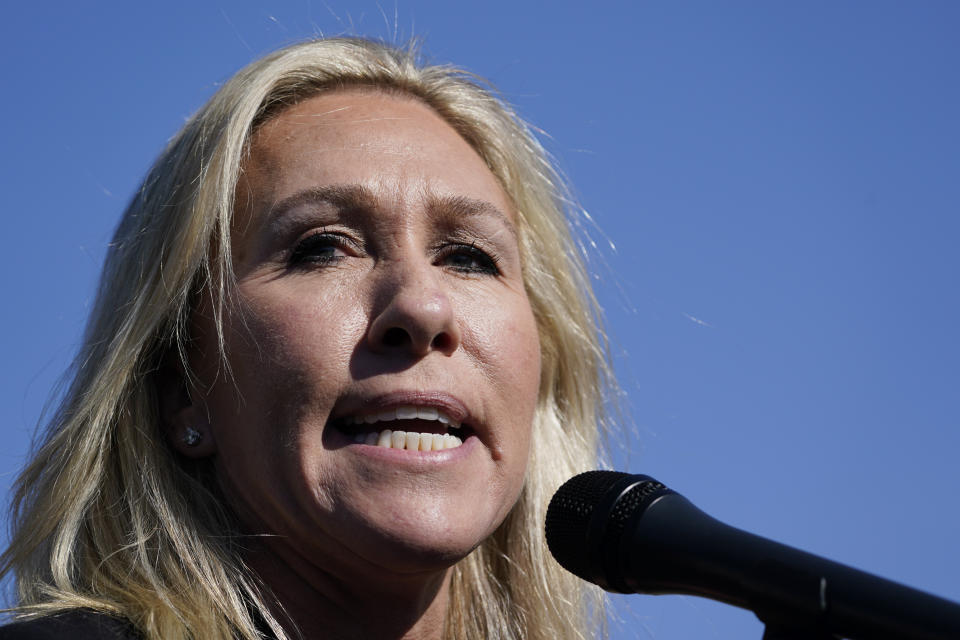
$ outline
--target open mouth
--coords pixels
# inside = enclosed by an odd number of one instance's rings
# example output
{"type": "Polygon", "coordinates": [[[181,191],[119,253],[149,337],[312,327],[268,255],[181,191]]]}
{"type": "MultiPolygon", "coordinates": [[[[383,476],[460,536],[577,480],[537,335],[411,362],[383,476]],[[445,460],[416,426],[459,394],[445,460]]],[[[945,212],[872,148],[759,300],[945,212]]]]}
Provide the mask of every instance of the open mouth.
{"type": "Polygon", "coordinates": [[[401,406],[395,408],[359,415],[344,416],[334,423],[335,427],[359,444],[412,451],[435,451],[458,447],[468,438],[472,431],[469,425],[460,423],[436,407],[412,406],[401,406]]]}

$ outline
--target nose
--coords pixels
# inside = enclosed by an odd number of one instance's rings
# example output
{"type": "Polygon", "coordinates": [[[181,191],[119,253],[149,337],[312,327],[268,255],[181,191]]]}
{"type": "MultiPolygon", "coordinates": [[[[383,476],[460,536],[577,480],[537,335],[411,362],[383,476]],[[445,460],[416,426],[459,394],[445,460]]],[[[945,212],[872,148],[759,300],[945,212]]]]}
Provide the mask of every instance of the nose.
{"type": "Polygon", "coordinates": [[[368,329],[368,342],[373,350],[381,353],[405,352],[418,357],[423,357],[434,351],[450,356],[460,346],[461,334],[450,298],[435,274],[429,273],[431,266],[425,269],[397,268],[398,273],[384,279],[380,287],[379,303],[368,329]]]}

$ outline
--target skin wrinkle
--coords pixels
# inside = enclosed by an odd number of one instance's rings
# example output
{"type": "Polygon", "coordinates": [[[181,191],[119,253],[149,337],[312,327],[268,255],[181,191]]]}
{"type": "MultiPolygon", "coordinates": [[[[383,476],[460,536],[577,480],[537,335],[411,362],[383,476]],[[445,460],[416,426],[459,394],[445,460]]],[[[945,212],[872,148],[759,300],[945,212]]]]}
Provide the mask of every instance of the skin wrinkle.
{"type": "MultiPolygon", "coordinates": [[[[214,378],[206,357],[192,357],[207,392],[203,400],[217,444],[215,464],[229,502],[250,534],[268,534],[247,560],[281,600],[305,637],[439,637],[442,632],[450,567],[494,531],[518,498],[526,471],[531,425],[540,383],[539,340],[523,281],[512,205],[496,178],[458,133],[418,100],[361,91],[343,91],[306,100],[263,123],[253,138],[238,189],[233,245],[240,312],[225,323],[228,352],[238,390],[214,378]],[[396,390],[440,391],[465,403],[474,435],[459,450],[456,464],[435,464],[414,454],[401,465],[368,455],[329,422],[347,397],[368,398],[396,390]],[[345,239],[343,245],[330,246],[336,261],[291,265],[294,246],[320,231],[345,239]],[[389,327],[402,330],[410,340],[395,347],[380,340],[389,327]],[[496,272],[459,247],[472,247],[495,256],[496,272]],[[237,410],[237,394],[245,398],[242,412],[237,410]],[[461,261],[479,269],[460,271],[461,261]]],[[[211,335],[210,327],[199,327],[197,341],[211,335]]],[[[201,344],[199,353],[215,353],[214,345],[201,344]]]]}
{"type": "MultiPolygon", "coordinates": [[[[308,204],[329,205],[346,211],[357,210],[376,213],[379,205],[377,200],[365,186],[357,184],[345,184],[306,189],[271,205],[266,215],[271,227],[283,228],[284,224],[292,224],[286,218],[293,218],[294,224],[297,219],[295,208],[308,204]]],[[[487,215],[495,217],[514,237],[516,242],[517,233],[513,223],[507,215],[494,205],[488,202],[464,196],[442,196],[429,192],[421,195],[427,202],[427,211],[436,223],[461,223],[463,217],[487,215]]],[[[303,218],[310,218],[307,213],[303,218]]]]}

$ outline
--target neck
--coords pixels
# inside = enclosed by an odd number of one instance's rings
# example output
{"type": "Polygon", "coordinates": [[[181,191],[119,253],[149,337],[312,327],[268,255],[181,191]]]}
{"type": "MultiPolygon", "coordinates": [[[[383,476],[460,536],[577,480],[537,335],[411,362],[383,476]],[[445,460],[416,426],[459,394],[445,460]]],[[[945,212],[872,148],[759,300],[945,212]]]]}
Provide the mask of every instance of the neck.
{"type": "Polygon", "coordinates": [[[379,568],[369,573],[370,579],[358,581],[356,572],[344,573],[337,570],[342,567],[318,567],[286,545],[274,539],[262,543],[247,553],[245,560],[273,593],[272,613],[292,638],[334,640],[368,639],[373,640],[437,640],[442,637],[448,598],[449,569],[418,573],[397,573],[379,568]],[[351,575],[351,581],[340,580],[337,575],[351,575]]]}

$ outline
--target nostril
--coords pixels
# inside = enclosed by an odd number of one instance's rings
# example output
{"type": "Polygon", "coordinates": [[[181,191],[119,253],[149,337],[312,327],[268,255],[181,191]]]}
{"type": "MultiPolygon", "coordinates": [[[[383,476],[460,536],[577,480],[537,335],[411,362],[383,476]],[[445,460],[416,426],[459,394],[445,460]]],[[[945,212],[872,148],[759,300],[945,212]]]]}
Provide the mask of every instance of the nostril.
{"type": "Polygon", "coordinates": [[[446,352],[450,350],[453,345],[453,340],[449,333],[443,332],[434,337],[431,344],[432,348],[442,352],[446,352]]]}
{"type": "Polygon", "coordinates": [[[407,345],[411,343],[411,339],[407,331],[399,327],[392,327],[385,332],[382,339],[383,345],[390,347],[397,347],[407,345]]]}

